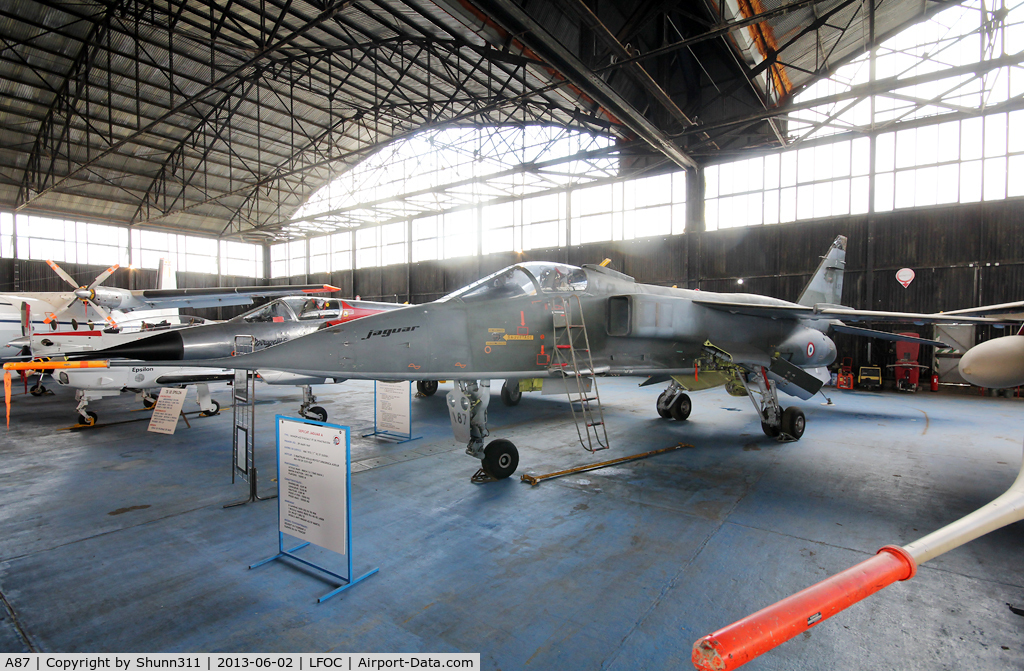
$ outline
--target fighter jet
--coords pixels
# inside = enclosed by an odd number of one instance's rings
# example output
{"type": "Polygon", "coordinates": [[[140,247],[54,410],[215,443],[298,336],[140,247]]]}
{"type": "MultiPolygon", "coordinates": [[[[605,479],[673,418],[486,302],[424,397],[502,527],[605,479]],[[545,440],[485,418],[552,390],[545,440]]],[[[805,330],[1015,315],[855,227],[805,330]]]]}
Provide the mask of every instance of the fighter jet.
{"type": "MultiPolygon", "coordinates": [[[[37,356],[80,359],[84,358],[113,357],[146,361],[179,362],[172,366],[135,365],[107,370],[62,370],[55,377],[59,385],[76,388],[77,410],[80,423],[91,425],[97,421],[97,414],[87,408],[90,402],[126,391],[141,393],[143,405],[150,409],[157,399],[148,392],[163,386],[197,384],[200,408],[206,414],[217,414],[220,405],[209,397],[207,382],[230,379],[232,375],[193,367],[183,368],[181,362],[218,357],[231,357],[239,343],[254,352],[321,329],[382,312],[407,307],[401,304],[330,298],[293,296],[274,300],[227,321],[184,328],[126,334],[85,331],[34,335],[31,340],[33,354],[37,356]],[[119,344],[103,348],[103,343],[112,340],[119,344]]],[[[303,401],[298,412],[301,416],[320,421],[327,421],[327,411],[318,405],[310,385],[342,382],[343,378],[330,375],[300,375],[272,370],[259,370],[260,377],[269,384],[293,385],[303,387],[303,401]]]]}
{"type": "MultiPolygon", "coordinates": [[[[996,318],[856,310],[839,305],[847,238],[837,237],[797,303],[752,294],[725,294],[641,284],[633,278],[604,266],[533,262],[512,265],[436,301],[339,325],[248,355],[191,362],[195,365],[287,371],[303,375],[382,380],[455,380],[459,385],[447,397],[453,427],[467,442],[467,454],[482,461],[483,470],[496,479],[510,476],[519,464],[517,448],[508,440],[496,440],[485,446],[490,379],[579,379],[603,375],[629,375],[672,381],[655,404],[660,415],[684,421],[692,408],[686,391],[726,385],[730,392],[750,397],[766,434],[796,440],[804,433],[805,417],[798,407],[781,408],[777,391],[809,399],[823,385],[823,368],[834,361],[837,349],[826,333],[833,330],[898,340],[905,336],[845,325],[845,321],[996,323],[996,318]]],[[[600,413],[588,412],[599,400],[595,397],[578,397],[581,434],[603,424],[600,413]]]]}
{"type": "MultiPolygon", "coordinates": [[[[182,307],[200,308],[251,304],[254,296],[278,296],[284,294],[332,292],[339,289],[326,285],[247,287],[220,287],[193,289],[175,289],[173,270],[161,261],[160,273],[161,289],[135,290],[100,286],[120,266],[114,265],[103,272],[88,286],[80,285],[53,261],[47,261],[51,268],[73,288],[68,292],[0,293],[0,357],[19,356],[27,343],[23,340],[34,331],[34,319],[48,325],[50,332],[87,330],[94,331],[97,324],[114,327],[127,321],[126,312],[151,310],[172,311],[182,307]]],[[[145,313],[135,312],[142,318],[145,313]]]]}

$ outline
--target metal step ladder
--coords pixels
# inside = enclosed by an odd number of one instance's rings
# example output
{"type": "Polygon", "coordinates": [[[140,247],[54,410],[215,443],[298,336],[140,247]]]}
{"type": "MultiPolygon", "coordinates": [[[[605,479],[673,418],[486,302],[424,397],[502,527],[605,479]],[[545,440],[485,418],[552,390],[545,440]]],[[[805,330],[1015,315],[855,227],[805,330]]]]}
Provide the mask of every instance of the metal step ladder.
{"type": "Polygon", "coordinates": [[[609,448],[609,442],[582,306],[579,295],[553,297],[551,304],[554,326],[554,332],[551,371],[562,375],[564,380],[580,442],[585,450],[592,452],[609,448]]]}

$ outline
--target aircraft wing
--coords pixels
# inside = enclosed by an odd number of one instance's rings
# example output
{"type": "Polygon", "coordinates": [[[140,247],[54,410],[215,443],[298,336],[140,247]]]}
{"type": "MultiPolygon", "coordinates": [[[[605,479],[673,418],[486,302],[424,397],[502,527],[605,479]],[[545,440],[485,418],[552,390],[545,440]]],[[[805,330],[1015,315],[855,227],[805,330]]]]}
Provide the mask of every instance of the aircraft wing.
{"type": "Polygon", "coordinates": [[[1024,321],[1024,301],[1015,302],[977,307],[945,312],[944,314],[955,315],[978,316],[987,316],[998,315],[1006,319],[1012,319],[1016,321],[1024,321]]]}
{"type": "Polygon", "coordinates": [[[252,297],[267,297],[307,293],[311,294],[315,293],[338,292],[339,288],[325,284],[231,287],[136,290],[132,292],[133,303],[140,303],[140,307],[153,308],[168,308],[189,307],[196,308],[241,305],[252,304],[252,297]]]}
{"type": "Polygon", "coordinates": [[[861,310],[839,306],[824,305],[820,304],[812,307],[795,305],[771,305],[698,299],[694,299],[694,303],[709,308],[734,314],[776,319],[838,319],[844,321],[888,322],[922,324],[936,323],[1001,324],[1012,323],[1017,320],[1011,318],[978,316],[956,313],[915,313],[861,310]]]}

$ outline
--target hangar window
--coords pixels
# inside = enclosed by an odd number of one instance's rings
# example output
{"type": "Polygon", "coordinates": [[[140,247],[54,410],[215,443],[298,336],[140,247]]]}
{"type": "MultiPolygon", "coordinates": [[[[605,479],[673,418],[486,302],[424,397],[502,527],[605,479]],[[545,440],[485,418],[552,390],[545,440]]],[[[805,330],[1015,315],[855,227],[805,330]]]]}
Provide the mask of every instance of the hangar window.
{"type": "Polygon", "coordinates": [[[440,259],[487,253],[566,245],[567,192],[573,187],[601,180],[618,180],[618,159],[601,153],[614,151],[613,139],[562,128],[542,126],[519,127],[451,128],[425,132],[387,146],[315,193],[293,216],[293,225],[285,232],[306,236],[311,228],[356,229],[357,267],[440,259]],[[361,230],[395,225],[393,233],[362,234],[363,246],[359,242],[361,230]],[[378,245],[375,252],[369,251],[372,243],[378,245]]]}
{"type": "Polygon", "coordinates": [[[271,246],[271,277],[285,277],[306,274],[306,240],[298,240],[271,246]]]}
{"type": "Polygon", "coordinates": [[[322,236],[310,239],[310,273],[323,273],[348,270],[352,269],[352,232],[343,232],[327,236],[322,236]]]}
{"type": "Polygon", "coordinates": [[[894,78],[907,84],[868,95],[856,88],[870,83],[870,54],[864,55],[797,95],[786,116],[787,132],[793,142],[811,141],[811,145],[705,168],[707,229],[787,222],[923,206],[986,201],[1024,195],[1024,110],[1014,110],[1024,89],[1023,65],[991,62],[1016,50],[1017,37],[1024,34],[1024,3],[992,8],[976,0],[951,7],[885,41],[876,49],[875,79],[894,78]],[[869,165],[874,141],[875,165],[869,165]],[[873,181],[874,203],[868,200],[873,181]],[[963,65],[961,72],[946,73],[963,65]]]}
{"type": "Polygon", "coordinates": [[[250,244],[228,241],[220,241],[220,266],[221,274],[245,277],[257,278],[262,276],[262,251],[260,247],[250,244]]]}
{"type": "Polygon", "coordinates": [[[12,229],[17,231],[17,255],[21,258],[96,265],[128,264],[128,230],[124,228],[42,217],[31,215],[15,215],[12,224],[12,229]]]}

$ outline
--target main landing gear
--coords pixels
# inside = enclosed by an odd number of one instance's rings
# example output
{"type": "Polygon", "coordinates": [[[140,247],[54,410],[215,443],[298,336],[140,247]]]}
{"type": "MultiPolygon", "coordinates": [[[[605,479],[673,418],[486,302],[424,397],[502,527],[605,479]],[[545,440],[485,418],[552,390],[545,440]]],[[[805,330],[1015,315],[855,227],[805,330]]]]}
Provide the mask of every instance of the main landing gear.
{"type": "Polygon", "coordinates": [[[302,385],[303,395],[303,401],[299,409],[299,413],[301,417],[321,422],[326,422],[328,417],[327,411],[322,407],[315,405],[317,401],[310,385],[302,385]]]}
{"type": "Polygon", "coordinates": [[[490,397],[490,380],[471,381],[458,381],[458,388],[449,392],[446,398],[449,409],[453,430],[456,440],[467,442],[466,454],[481,460],[481,469],[472,477],[473,482],[485,482],[503,479],[512,475],[518,467],[519,458],[518,451],[511,441],[504,439],[493,440],[485,447],[484,440],[489,434],[487,427],[487,408],[490,397]]]}
{"type": "Polygon", "coordinates": [[[522,398],[522,392],[520,388],[518,380],[505,380],[501,388],[500,397],[504,405],[511,407],[518,405],[522,398]]]}
{"type": "Polygon", "coordinates": [[[678,421],[685,421],[690,415],[692,408],[692,404],[688,395],[684,393],[683,389],[677,382],[673,381],[670,385],[658,398],[656,405],[658,413],[663,419],[674,419],[678,421]]]}
{"type": "Polygon", "coordinates": [[[786,441],[796,441],[802,437],[806,424],[804,413],[799,408],[791,407],[784,410],[780,406],[775,382],[768,379],[765,371],[762,367],[759,373],[739,373],[739,377],[761,419],[762,430],[767,436],[786,441]]]}
{"type": "Polygon", "coordinates": [[[426,397],[432,396],[438,391],[438,381],[430,380],[422,380],[416,382],[417,394],[426,397]]]}

